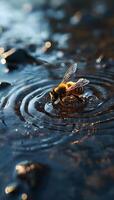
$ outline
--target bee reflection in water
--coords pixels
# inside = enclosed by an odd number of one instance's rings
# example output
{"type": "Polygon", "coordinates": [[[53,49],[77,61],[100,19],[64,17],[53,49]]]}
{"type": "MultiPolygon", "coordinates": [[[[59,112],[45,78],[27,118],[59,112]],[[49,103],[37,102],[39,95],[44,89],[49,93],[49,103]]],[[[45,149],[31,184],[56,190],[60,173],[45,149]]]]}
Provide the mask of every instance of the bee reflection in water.
{"type": "Polygon", "coordinates": [[[83,107],[86,101],[86,100],[84,96],[84,88],[88,83],[89,85],[89,80],[88,80],[84,78],[80,78],[75,82],[71,81],[72,77],[77,71],[77,64],[75,64],[70,66],[64,76],[62,81],[57,87],[53,88],[50,94],[51,101],[53,105],[58,105],[58,104],[64,107],[64,108],[66,107],[70,109],[75,107],[79,108],[83,107]]]}

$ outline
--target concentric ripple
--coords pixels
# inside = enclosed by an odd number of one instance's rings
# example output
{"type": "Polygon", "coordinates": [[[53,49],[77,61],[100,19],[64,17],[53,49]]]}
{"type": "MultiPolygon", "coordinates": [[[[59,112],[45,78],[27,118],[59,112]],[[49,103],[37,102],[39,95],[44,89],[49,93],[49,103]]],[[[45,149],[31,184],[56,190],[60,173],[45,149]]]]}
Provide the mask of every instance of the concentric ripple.
{"type": "Polygon", "coordinates": [[[51,80],[39,80],[36,76],[32,76],[28,79],[23,81],[18,81],[11,89],[8,95],[2,98],[0,107],[2,108],[5,123],[9,129],[7,134],[10,139],[14,141],[13,144],[13,148],[17,150],[26,151],[33,151],[38,149],[47,148],[55,145],[74,140],[78,140],[85,135],[92,134],[110,134],[113,132],[114,124],[114,82],[112,78],[113,74],[111,73],[105,75],[101,72],[93,76],[88,74],[86,78],[90,80],[90,84],[86,88],[84,93],[85,103],[77,103],[75,107],[69,106],[59,106],[53,107],[50,101],[49,96],[49,91],[59,82],[54,82],[51,80]]]}

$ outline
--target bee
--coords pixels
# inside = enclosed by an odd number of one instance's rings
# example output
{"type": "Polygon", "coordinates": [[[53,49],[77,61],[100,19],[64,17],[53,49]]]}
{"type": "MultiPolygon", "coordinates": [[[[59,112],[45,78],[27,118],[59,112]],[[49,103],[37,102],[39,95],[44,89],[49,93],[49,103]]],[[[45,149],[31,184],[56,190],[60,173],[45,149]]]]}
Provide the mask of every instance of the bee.
{"type": "Polygon", "coordinates": [[[64,103],[64,99],[67,97],[74,97],[79,101],[83,101],[82,96],[82,95],[84,92],[84,85],[85,87],[88,83],[89,85],[89,80],[88,80],[84,78],[80,78],[75,82],[71,81],[72,76],[77,72],[77,64],[74,64],[70,66],[66,72],[61,83],[56,87],[52,89],[52,91],[50,93],[51,102],[54,104],[62,103],[60,104],[64,103]]]}

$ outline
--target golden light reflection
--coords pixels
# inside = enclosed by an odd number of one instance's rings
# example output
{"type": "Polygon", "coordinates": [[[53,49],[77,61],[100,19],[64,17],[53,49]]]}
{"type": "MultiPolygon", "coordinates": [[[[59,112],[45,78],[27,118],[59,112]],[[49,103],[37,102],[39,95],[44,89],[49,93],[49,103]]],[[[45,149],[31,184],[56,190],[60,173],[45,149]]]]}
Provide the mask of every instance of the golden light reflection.
{"type": "Polygon", "coordinates": [[[50,41],[46,41],[42,49],[45,53],[49,48],[51,48],[52,44],[50,41]]]}
{"type": "Polygon", "coordinates": [[[11,55],[15,52],[15,49],[13,48],[8,51],[3,53],[2,52],[2,57],[5,58],[6,58],[11,55]]]}
{"type": "Polygon", "coordinates": [[[8,194],[12,192],[13,190],[13,188],[12,187],[8,187],[8,185],[5,189],[5,193],[8,194]]]}
{"type": "Polygon", "coordinates": [[[50,48],[51,46],[51,42],[49,41],[48,40],[45,44],[46,49],[47,48],[50,48]]]}
{"type": "Polygon", "coordinates": [[[4,64],[2,65],[6,64],[6,58],[14,53],[16,50],[13,48],[5,52],[4,48],[2,47],[0,47],[0,60],[1,64],[4,64]]]}
{"type": "Polygon", "coordinates": [[[4,54],[4,48],[2,47],[0,47],[0,56],[3,52],[4,54]]]}
{"type": "Polygon", "coordinates": [[[18,173],[19,174],[25,174],[26,172],[25,166],[24,168],[23,165],[16,165],[16,170],[18,173]]]}
{"type": "Polygon", "coordinates": [[[5,188],[5,193],[8,194],[15,192],[15,191],[17,188],[17,184],[15,183],[13,183],[11,184],[5,188]]]}
{"type": "Polygon", "coordinates": [[[25,175],[27,173],[32,171],[33,170],[37,169],[41,169],[41,166],[39,165],[31,164],[27,166],[22,164],[17,164],[15,168],[16,171],[18,175],[25,175]]]}
{"type": "Polygon", "coordinates": [[[25,193],[24,192],[21,196],[21,200],[27,200],[28,198],[27,194],[25,193]]]}

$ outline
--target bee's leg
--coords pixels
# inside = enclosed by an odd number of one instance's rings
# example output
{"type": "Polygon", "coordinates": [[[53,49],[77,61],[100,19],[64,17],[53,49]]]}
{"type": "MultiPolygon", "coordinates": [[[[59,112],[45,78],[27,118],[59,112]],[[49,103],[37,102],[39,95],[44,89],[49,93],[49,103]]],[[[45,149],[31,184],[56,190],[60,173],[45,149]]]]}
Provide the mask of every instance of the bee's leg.
{"type": "Polygon", "coordinates": [[[64,102],[62,97],[60,95],[60,102],[63,107],[64,103],[64,102]]]}

